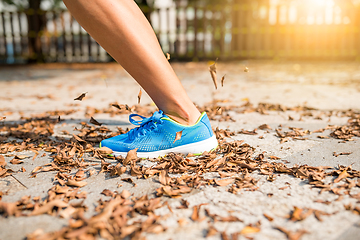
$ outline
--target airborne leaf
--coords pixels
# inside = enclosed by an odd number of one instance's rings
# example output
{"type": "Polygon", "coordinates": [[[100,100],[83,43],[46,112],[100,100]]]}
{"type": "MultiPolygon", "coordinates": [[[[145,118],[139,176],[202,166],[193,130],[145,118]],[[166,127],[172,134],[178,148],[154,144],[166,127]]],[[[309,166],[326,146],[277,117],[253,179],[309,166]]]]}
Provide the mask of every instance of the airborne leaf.
{"type": "Polygon", "coordinates": [[[226,74],[221,78],[221,86],[223,87],[226,74]]]}
{"type": "Polygon", "coordinates": [[[142,96],[142,92],[141,87],[138,94],[138,104],[140,104],[141,96],[142,96]]]}
{"type": "Polygon", "coordinates": [[[217,82],[216,69],[217,71],[216,66],[216,60],[215,63],[211,65],[210,64],[209,70],[215,87],[216,90],[217,88],[217,82]]]}
{"type": "Polygon", "coordinates": [[[86,96],[87,92],[83,93],[81,95],[74,99],[75,100],[77,100],[82,101],[85,96],[86,96]]]}
{"type": "Polygon", "coordinates": [[[173,142],[174,143],[178,140],[180,140],[182,135],[183,129],[182,131],[176,132],[176,134],[175,138],[173,142]]]}
{"type": "Polygon", "coordinates": [[[95,125],[100,126],[103,124],[101,123],[100,123],[92,117],[90,119],[90,123],[91,123],[95,125]]]}

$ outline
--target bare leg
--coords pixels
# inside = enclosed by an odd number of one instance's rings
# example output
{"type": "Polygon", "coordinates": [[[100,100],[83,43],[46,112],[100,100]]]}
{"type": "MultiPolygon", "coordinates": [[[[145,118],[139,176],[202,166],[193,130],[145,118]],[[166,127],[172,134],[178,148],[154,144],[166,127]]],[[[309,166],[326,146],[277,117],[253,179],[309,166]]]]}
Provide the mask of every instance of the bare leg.
{"type": "Polygon", "coordinates": [[[133,0],[63,0],[70,12],[91,36],[140,84],[153,100],[159,109],[164,111],[164,113],[180,123],[189,125],[195,123],[200,115],[200,113],[189,98],[179,80],[162,52],[156,37],[149,23],[141,11],[133,0]]]}

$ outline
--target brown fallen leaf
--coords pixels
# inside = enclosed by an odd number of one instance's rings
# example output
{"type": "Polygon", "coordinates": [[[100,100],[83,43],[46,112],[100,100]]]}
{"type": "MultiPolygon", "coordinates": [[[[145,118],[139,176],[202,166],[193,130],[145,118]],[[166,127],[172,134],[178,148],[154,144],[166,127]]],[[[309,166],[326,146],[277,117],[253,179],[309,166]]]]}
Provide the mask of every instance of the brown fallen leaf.
{"type": "Polygon", "coordinates": [[[263,216],[269,220],[270,222],[274,220],[274,218],[270,216],[269,215],[264,213],[263,216]]]}
{"type": "Polygon", "coordinates": [[[349,175],[345,169],[344,171],[340,173],[338,177],[334,180],[334,183],[338,183],[339,182],[343,179],[347,178],[349,175]]]}
{"type": "Polygon", "coordinates": [[[159,175],[159,180],[161,184],[165,185],[169,185],[171,181],[171,179],[168,174],[166,170],[162,170],[159,175]]]}
{"type": "Polygon", "coordinates": [[[5,157],[2,155],[0,155],[0,167],[2,167],[6,166],[7,162],[6,164],[5,157]]]}
{"type": "Polygon", "coordinates": [[[28,158],[30,158],[30,156],[24,155],[16,155],[14,158],[22,160],[28,158]]]}
{"type": "Polygon", "coordinates": [[[66,185],[76,187],[80,187],[80,188],[85,186],[86,184],[87,186],[87,182],[81,181],[77,181],[69,179],[66,183],[66,185]]]}
{"type": "Polygon", "coordinates": [[[267,124],[263,124],[258,127],[260,130],[268,129],[271,130],[272,128],[267,124]]]}
{"type": "Polygon", "coordinates": [[[106,196],[112,196],[110,197],[114,196],[114,192],[112,192],[112,191],[108,189],[105,189],[100,193],[106,196]]]}
{"type": "Polygon", "coordinates": [[[221,232],[221,239],[224,240],[230,240],[226,233],[225,232],[221,232]]]}
{"type": "Polygon", "coordinates": [[[259,227],[249,226],[245,226],[240,232],[240,234],[248,234],[255,233],[260,231],[260,228],[259,227]]]}
{"type": "Polygon", "coordinates": [[[42,170],[42,166],[38,166],[34,168],[31,173],[34,173],[40,170],[41,168],[42,170]]]}
{"type": "Polygon", "coordinates": [[[15,215],[18,210],[17,203],[11,203],[1,202],[0,200],[0,211],[3,215],[4,217],[13,216],[15,215]]]}
{"type": "Polygon", "coordinates": [[[83,93],[81,95],[74,99],[75,100],[77,100],[82,101],[85,96],[86,96],[87,92],[83,93]]]}
{"type": "Polygon", "coordinates": [[[95,125],[100,126],[103,124],[101,123],[100,123],[92,117],[90,119],[90,123],[91,123],[95,125]]]}
{"type": "Polygon", "coordinates": [[[124,199],[126,199],[130,197],[131,195],[131,194],[128,190],[124,189],[121,193],[120,196],[124,199]]]}
{"type": "Polygon", "coordinates": [[[74,134],[73,133],[73,137],[79,142],[81,142],[85,143],[86,141],[82,139],[78,136],[74,134]]]}
{"type": "Polygon", "coordinates": [[[178,223],[181,227],[187,224],[188,222],[185,220],[187,219],[181,218],[178,220],[178,223]]]}
{"type": "Polygon", "coordinates": [[[221,78],[221,86],[223,87],[226,74],[221,78]]]}
{"type": "Polygon", "coordinates": [[[198,207],[197,205],[193,207],[193,212],[191,218],[193,221],[199,221],[199,209],[200,211],[199,205],[198,207]]]}
{"type": "Polygon", "coordinates": [[[96,150],[101,154],[108,155],[114,152],[109,148],[107,147],[101,147],[96,150]]]}
{"type": "Polygon", "coordinates": [[[210,226],[207,232],[206,238],[207,237],[209,237],[217,234],[218,232],[214,226],[210,226]]]}
{"type": "Polygon", "coordinates": [[[127,154],[123,162],[124,165],[128,165],[131,161],[137,160],[137,153],[136,153],[138,149],[139,148],[135,148],[135,149],[130,150],[127,154]]]}
{"type": "Polygon", "coordinates": [[[216,68],[216,60],[215,63],[211,65],[210,65],[209,69],[214,85],[216,90],[217,88],[217,83],[216,68]]]}
{"type": "Polygon", "coordinates": [[[142,94],[142,89],[140,88],[138,95],[138,104],[140,104],[140,102],[142,94]]]}
{"type": "Polygon", "coordinates": [[[29,214],[31,216],[39,215],[52,211],[54,207],[60,208],[64,208],[68,206],[68,203],[66,203],[63,201],[59,199],[57,199],[52,201],[51,201],[36,209],[29,214]]]}
{"type": "Polygon", "coordinates": [[[217,185],[222,186],[226,186],[233,183],[235,180],[236,179],[219,179],[221,180],[216,179],[214,180],[217,185]]]}
{"type": "Polygon", "coordinates": [[[282,227],[274,227],[277,229],[286,234],[289,240],[299,240],[303,234],[308,233],[307,231],[302,229],[295,232],[292,232],[282,227]]]}
{"type": "Polygon", "coordinates": [[[134,179],[128,178],[123,178],[120,180],[133,184],[134,188],[135,187],[138,185],[132,180],[134,179]]]}
{"type": "Polygon", "coordinates": [[[16,155],[11,161],[10,159],[10,163],[13,164],[19,164],[24,163],[24,162],[17,158],[16,159],[16,155]]]}
{"type": "Polygon", "coordinates": [[[182,131],[176,132],[176,134],[175,138],[173,142],[174,143],[178,140],[180,140],[182,135],[183,129],[182,131]]]}
{"type": "Polygon", "coordinates": [[[65,219],[69,219],[72,215],[73,214],[76,212],[76,208],[72,207],[73,206],[69,206],[63,210],[59,212],[59,216],[65,219]]]}

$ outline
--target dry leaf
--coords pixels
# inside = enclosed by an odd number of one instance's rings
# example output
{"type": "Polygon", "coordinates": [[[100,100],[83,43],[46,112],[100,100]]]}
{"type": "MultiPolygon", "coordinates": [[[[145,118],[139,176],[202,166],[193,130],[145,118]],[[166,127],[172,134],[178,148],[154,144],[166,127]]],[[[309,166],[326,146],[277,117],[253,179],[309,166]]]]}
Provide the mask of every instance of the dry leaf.
{"type": "Polygon", "coordinates": [[[140,104],[140,102],[142,94],[142,89],[140,88],[138,95],[138,104],[140,104]]]}
{"type": "Polygon", "coordinates": [[[166,170],[162,170],[159,175],[159,180],[161,184],[165,185],[169,185],[171,181],[171,179],[168,175],[166,170]]]}
{"type": "Polygon", "coordinates": [[[30,156],[24,155],[16,155],[14,158],[22,160],[28,158],[30,158],[30,156]]]}
{"type": "Polygon", "coordinates": [[[131,194],[128,190],[124,189],[121,194],[120,194],[123,199],[126,199],[131,196],[131,194]]]}
{"type": "Polygon", "coordinates": [[[187,219],[181,218],[178,220],[178,223],[181,227],[187,224],[188,222],[185,220],[187,219]]]}
{"type": "Polygon", "coordinates": [[[247,226],[243,228],[240,232],[240,234],[248,234],[255,233],[260,231],[260,228],[251,226],[247,226]]]}
{"type": "Polygon", "coordinates": [[[193,208],[193,212],[191,218],[193,221],[199,221],[199,210],[200,210],[199,206],[194,206],[193,208]]]}
{"type": "Polygon", "coordinates": [[[100,154],[109,155],[113,153],[113,152],[110,148],[106,147],[100,147],[102,148],[98,148],[97,150],[100,154]]]}
{"type": "Polygon", "coordinates": [[[207,232],[207,233],[206,237],[208,237],[216,235],[218,232],[215,228],[214,226],[210,226],[207,232]]]}
{"type": "Polygon", "coordinates": [[[74,99],[75,100],[77,100],[82,101],[85,96],[86,96],[87,92],[83,93],[81,95],[74,99]]]}
{"type": "Polygon", "coordinates": [[[101,123],[100,123],[92,117],[90,119],[90,123],[91,123],[95,125],[100,126],[103,124],[101,123]]]}
{"type": "Polygon", "coordinates": [[[68,204],[63,201],[59,199],[58,199],[51,201],[36,209],[30,213],[30,216],[40,215],[52,211],[54,207],[60,208],[64,208],[68,206],[68,204]]]}
{"type": "Polygon", "coordinates": [[[2,155],[0,155],[0,167],[2,167],[6,166],[7,162],[6,164],[5,157],[2,155]]]}
{"type": "Polygon", "coordinates": [[[81,181],[77,181],[69,179],[66,183],[66,185],[76,187],[80,187],[80,188],[85,186],[86,184],[87,186],[87,182],[81,181]]]}
{"type": "Polygon", "coordinates": [[[10,159],[10,163],[13,164],[20,164],[24,162],[19,159],[15,157],[17,156],[15,156],[11,161],[10,159]]]}
{"type": "Polygon", "coordinates": [[[338,183],[339,182],[343,179],[347,178],[349,175],[345,169],[342,173],[341,171],[341,175],[340,173],[339,175],[334,181],[334,183],[338,183]]]}
{"type": "Polygon", "coordinates": [[[182,135],[183,129],[182,131],[176,132],[176,134],[175,138],[173,142],[174,143],[178,140],[180,140],[182,135]]]}
{"type": "Polygon", "coordinates": [[[217,83],[216,68],[216,60],[215,63],[211,65],[210,65],[209,69],[214,85],[216,90],[217,88],[217,83]]]}
{"type": "Polygon", "coordinates": [[[105,189],[100,193],[106,196],[110,196],[110,197],[114,196],[114,192],[112,192],[112,191],[108,189],[105,189]]]}
{"type": "Polygon", "coordinates": [[[138,149],[138,148],[134,149],[133,149],[128,152],[126,156],[124,161],[123,162],[124,165],[128,165],[131,162],[137,160],[137,153],[136,153],[138,149]]]}
{"type": "Polygon", "coordinates": [[[269,220],[270,222],[274,220],[274,218],[270,216],[269,215],[264,213],[263,216],[269,220]]]}
{"type": "Polygon", "coordinates": [[[225,232],[221,232],[221,239],[224,240],[230,240],[225,232]]]}
{"type": "Polygon", "coordinates": [[[275,228],[281,231],[286,234],[289,240],[299,240],[303,234],[308,233],[306,230],[299,230],[295,232],[292,232],[282,227],[277,227],[275,228]]]}
{"type": "Polygon", "coordinates": [[[31,173],[34,173],[38,171],[42,168],[42,166],[38,166],[34,168],[31,173]]]}
{"type": "Polygon", "coordinates": [[[223,87],[226,74],[221,78],[221,86],[223,87]]]}
{"type": "Polygon", "coordinates": [[[59,216],[63,218],[68,219],[72,216],[72,214],[76,212],[76,208],[72,207],[73,206],[68,206],[67,208],[59,212],[59,216]]]}
{"type": "Polygon", "coordinates": [[[222,186],[226,186],[233,183],[235,180],[236,179],[224,179],[218,180],[216,179],[214,180],[217,185],[222,186]]]}
{"type": "Polygon", "coordinates": [[[5,119],[7,118],[5,116],[1,116],[3,117],[0,117],[0,121],[4,120],[5,119]]]}
{"type": "Polygon", "coordinates": [[[81,142],[85,143],[86,141],[82,139],[78,136],[74,134],[73,133],[73,137],[79,142],[81,142]]]}

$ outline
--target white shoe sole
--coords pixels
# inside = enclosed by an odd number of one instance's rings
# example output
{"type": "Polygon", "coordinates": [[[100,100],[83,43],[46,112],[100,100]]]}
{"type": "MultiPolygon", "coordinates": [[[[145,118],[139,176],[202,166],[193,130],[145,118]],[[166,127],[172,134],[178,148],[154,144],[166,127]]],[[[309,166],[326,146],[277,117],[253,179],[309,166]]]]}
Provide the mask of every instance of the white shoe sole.
{"type": "MultiPolygon", "coordinates": [[[[161,157],[173,152],[174,153],[181,153],[186,155],[190,153],[196,154],[200,154],[206,151],[210,151],[214,149],[218,146],[218,143],[216,138],[214,134],[211,138],[202,141],[184,145],[168,149],[158,151],[150,152],[137,152],[137,156],[141,158],[154,158],[161,157]]],[[[116,156],[120,156],[125,157],[127,154],[127,152],[115,152],[115,150],[112,154],[116,156]]]]}

